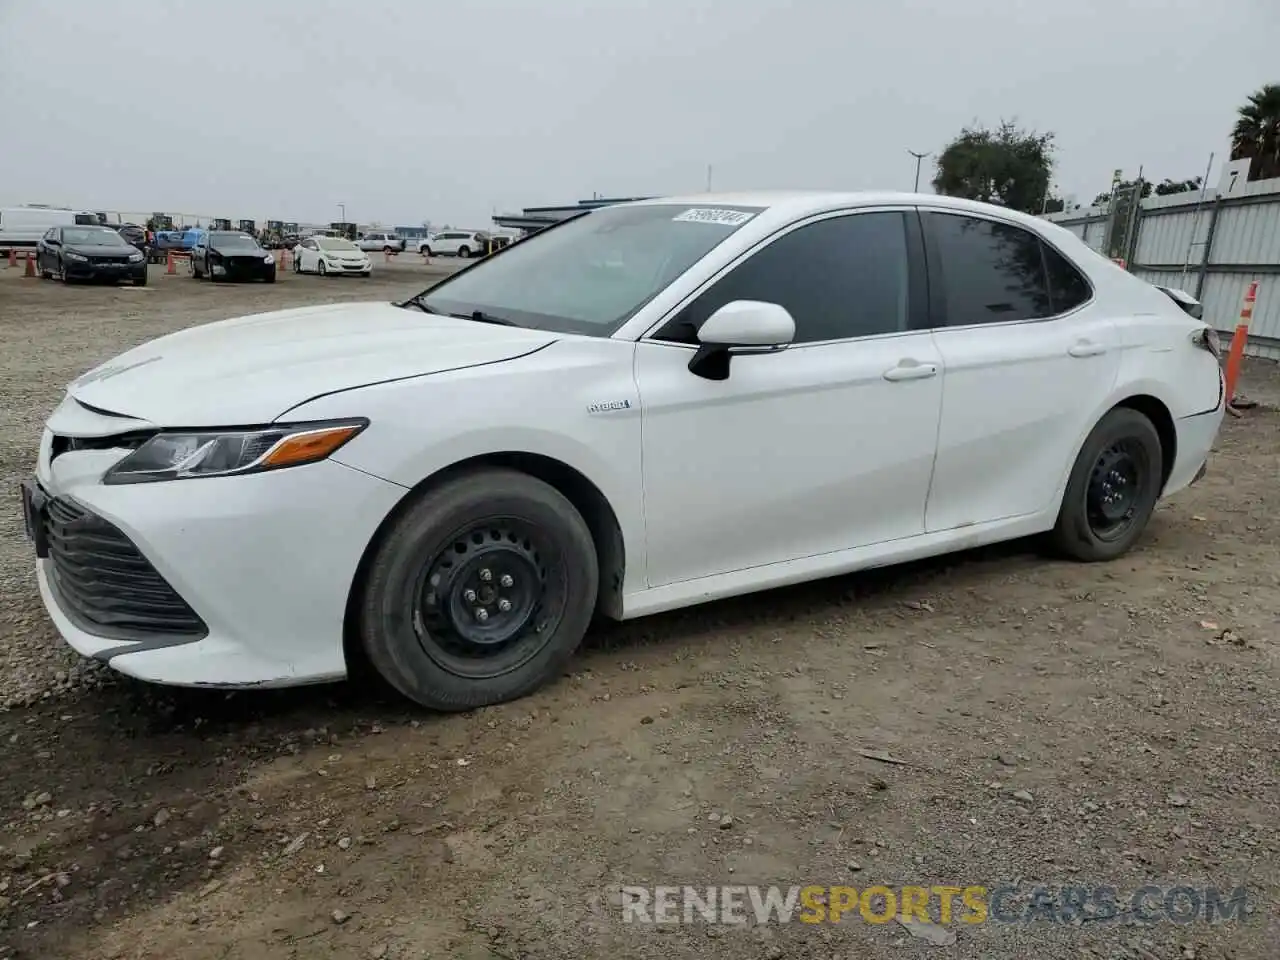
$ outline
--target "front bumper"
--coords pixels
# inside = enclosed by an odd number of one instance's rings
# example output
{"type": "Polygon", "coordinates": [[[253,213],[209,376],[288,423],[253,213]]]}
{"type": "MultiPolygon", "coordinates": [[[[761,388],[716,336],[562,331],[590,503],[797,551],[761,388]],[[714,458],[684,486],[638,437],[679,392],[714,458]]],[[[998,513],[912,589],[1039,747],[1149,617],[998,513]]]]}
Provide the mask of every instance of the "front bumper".
{"type": "Polygon", "coordinates": [[[209,268],[211,273],[218,278],[234,281],[269,280],[276,276],[276,262],[268,263],[260,258],[255,258],[210,260],[209,268]]]}
{"type": "MultiPolygon", "coordinates": [[[[347,600],[361,558],[378,527],[406,490],[333,461],[255,475],[111,486],[98,482],[104,470],[121,457],[121,451],[79,451],[65,453],[49,463],[52,436],[46,431],[37,478],[44,494],[70,502],[115,527],[192,611],[205,631],[166,635],[161,631],[127,632],[88,622],[60,590],[58,568],[53,557],[36,560],[41,597],[59,632],[74,649],[139,679],[182,686],[282,686],[338,679],[346,675],[343,634],[347,600]]],[[[97,579],[107,605],[114,587],[126,598],[131,587],[106,570],[97,579]]]]}
{"type": "Polygon", "coordinates": [[[91,261],[75,261],[68,259],[63,259],[63,267],[68,277],[75,279],[100,280],[128,280],[145,279],[147,275],[147,263],[145,259],[136,263],[108,264],[91,261]]]}

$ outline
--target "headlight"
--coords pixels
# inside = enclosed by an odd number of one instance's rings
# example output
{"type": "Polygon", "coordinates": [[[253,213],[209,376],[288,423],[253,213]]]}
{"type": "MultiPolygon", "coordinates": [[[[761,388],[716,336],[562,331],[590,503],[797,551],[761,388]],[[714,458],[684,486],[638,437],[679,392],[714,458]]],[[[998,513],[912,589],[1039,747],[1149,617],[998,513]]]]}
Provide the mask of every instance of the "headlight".
{"type": "Polygon", "coordinates": [[[144,255],[140,252],[129,255],[129,260],[132,262],[140,262],[144,259],[144,255]]]}
{"type": "Polygon", "coordinates": [[[252,473],[317,462],[328,457],[367,426],[368,420],[354,419],[340,421],[282,424],[264,428],[160,432],[113,466],[103,477],[103,484],[123,484],[252,473]]]}
{"type": "Polygon", "coordinates": [[[64,255],[66,259],[77,261],[87,261],[89,257],[73,252],[66,252],[64,255]]]}
{"type": "Polygon", "coordinates": [[[264,262],[268,264],[274,264],[274,257],[270,254],[264,254],[264,262]]]}

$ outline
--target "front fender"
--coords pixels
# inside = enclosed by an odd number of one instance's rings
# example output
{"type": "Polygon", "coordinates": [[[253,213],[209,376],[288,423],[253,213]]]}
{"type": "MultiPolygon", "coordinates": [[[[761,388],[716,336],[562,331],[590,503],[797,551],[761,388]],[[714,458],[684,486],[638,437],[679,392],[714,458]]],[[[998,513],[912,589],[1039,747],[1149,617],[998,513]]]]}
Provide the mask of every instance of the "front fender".
{"type": "Polygon", "coordinates": [[[310,401],[290,413],[294,419],[323,419],[356,416],[368,418],[370,426],[334,455],[338,462],[410,489],[455,463],[496,454],[532,454],[564,463],[593,483],[612,507],[628,549],[628,590],[642,587],[646,567],[641,462],[641,413],[632,370],[634,343],[598,338],[572,338],[518,359],[351,390],[310,401]]]}

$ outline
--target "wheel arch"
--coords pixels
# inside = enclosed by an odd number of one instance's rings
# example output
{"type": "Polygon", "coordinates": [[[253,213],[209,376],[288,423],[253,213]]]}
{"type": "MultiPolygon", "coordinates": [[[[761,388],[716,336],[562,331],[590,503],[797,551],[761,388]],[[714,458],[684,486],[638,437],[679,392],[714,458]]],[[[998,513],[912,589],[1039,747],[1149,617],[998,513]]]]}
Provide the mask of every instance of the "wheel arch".
{"type": "Polygon", "coordinates": [[[1162,492],[1170,477],[1175,466],[1177,454],[1177,431],[1173,417],[1169,409],[1163,401],[1151,394],[1135,394],[1124,399],[1114,405],[1111,409],[1126,408],[1140,412],[1151,421],[1157,432],[1161,443],[1162,467],[1161,488],[1162,492]]]}
{"type": "Polygon", "coordinates": [[[599,568],[599,589],[596,613],[611,619],[621,619],[623,611],[623,589],[626,565],[626,552],[623,530],[612,505],[596,484],[578,469],[554,457],[521,451],[504,451],[481,454],[463,459],[438,470],[414,485],[381,522],[366,546],[355,571],[348,592],[344,616],[344,651],[349,668],[365,659],[358,636],[357,616],[368,569],[377,547],[397,520],[423,495],[460,475],[488,468],[504,468],[516,470],[547,483],[568,499],[586,522],[596,549],[599,568]]]}

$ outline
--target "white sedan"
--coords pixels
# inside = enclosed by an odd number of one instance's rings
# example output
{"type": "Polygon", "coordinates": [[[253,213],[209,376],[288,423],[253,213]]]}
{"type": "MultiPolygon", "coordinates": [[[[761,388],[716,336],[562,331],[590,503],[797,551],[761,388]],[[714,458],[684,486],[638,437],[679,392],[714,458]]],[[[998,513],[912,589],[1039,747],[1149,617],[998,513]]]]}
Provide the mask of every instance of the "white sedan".
{"type": "Polygon", "coordinates": [[[301,241],[293,250],[294,273],[315,273],[321,275],[353,274],[367,278],[371,275],[372,265],[369,256],[355,244],[345,239],[322,236],[314,236],[301,241]]]}
{"type": "Polygon", "coordinates": [[[342,678],[358,655],[407,696],[432,709],[465,709],[521,696],[560,676],[596,614],[621,619],[1033,534],[1082,562],[1119,558],[1139,539],[1157,501],[1198,480],[1225,413],[1218,341],[1193,299],[1143,283],[1050,222],[974,202],[920,195],[788,193],[654,200],[604,208],[548,229],[402,303],[366,302],[296,308],[187,329],[134,348],[74,381],[48,423],[24,501],[47,612],[72,647],[139,679],[193,686],[276,686],[342,678]]]}

